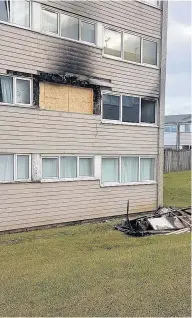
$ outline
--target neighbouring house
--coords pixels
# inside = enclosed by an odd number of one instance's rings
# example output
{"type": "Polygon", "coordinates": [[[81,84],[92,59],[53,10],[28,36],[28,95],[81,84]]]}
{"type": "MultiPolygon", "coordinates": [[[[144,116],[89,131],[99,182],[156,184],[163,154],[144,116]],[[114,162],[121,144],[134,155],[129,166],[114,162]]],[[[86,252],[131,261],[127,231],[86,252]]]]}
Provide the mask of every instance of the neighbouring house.
{"type": "Polygon", "coordinates": [[[6,1],[0,1],[0,128],[0,231],[17,229],[126,214],[126,202],[130,199],[130,212],[151,211],[163,204],[163,152],[165,81],[166,61],[167,13],[167,1],[24,1],[6,1]]]}
{"type": "Polygon", "coordinates": [[[185,114],[181,115],[169,115],[165,116],[164,138],[164,148],[181,149],[191,149],[191,137],[192,137],[191,133],[192,131],[191,114],[185,114]]]}

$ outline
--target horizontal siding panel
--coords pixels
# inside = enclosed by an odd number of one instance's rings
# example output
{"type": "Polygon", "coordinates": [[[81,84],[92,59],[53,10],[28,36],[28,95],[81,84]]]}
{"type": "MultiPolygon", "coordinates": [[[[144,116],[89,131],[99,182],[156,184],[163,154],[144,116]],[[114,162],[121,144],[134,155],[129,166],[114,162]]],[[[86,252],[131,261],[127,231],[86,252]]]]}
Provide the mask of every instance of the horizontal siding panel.
{"type": "Polygon", "coordinates": [[[152,210],[156,208],[157,185],[148,185],[128,186],[100,188],[99,181],[81,181],[77,182],[40,183],[16,184],[0,184],[1,195],[0,200],[0,230],[4,230],[48,224],[81,220],[115,215],[126,214],[126,204],[128,197],[130,201],[130,212],[152,210]],[[33,194],[36,200],[31,200],[27,195],[27,190],[29,195],[33,194]]]}

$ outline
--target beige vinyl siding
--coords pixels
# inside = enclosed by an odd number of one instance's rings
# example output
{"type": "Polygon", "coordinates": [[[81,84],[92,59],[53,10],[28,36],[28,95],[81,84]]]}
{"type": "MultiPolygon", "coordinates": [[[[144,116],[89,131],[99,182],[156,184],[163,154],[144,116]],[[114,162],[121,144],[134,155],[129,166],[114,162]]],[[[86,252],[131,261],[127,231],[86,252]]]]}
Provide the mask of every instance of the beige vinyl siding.
{"type": "Polygon", "coordinates": [[[186,145],[191,145],[192,135],[192,133],[188,133],[184,132],[186,133],[180,133],[180,144],[181,146],[186,145]]]}
{"type": "Polygon", "coordinates": [[[109,187],[101,188],[98,181],[76,181],[72,182],[40,183],[0,184],[0,231],[28,227],[65,222],[112,216],[125,214],[127,201],[130,200],[130,212],[150,211],[156,209],[157,205],[157,185],[145,185],[129,186],[109,187]]]}
{"type": "Polygon", "coordinates": [[[160,72],[158,69],[131,64],[129,63],[102,57],[102,50],[94,47],[62,39],[40,34],[30,31],[6,25],[0,23],[0,41],[1,45],[0,56],[0,68],[36,74],[38,71],[42,72],[63,74],[66,72],[85,75],[92,77],[99,77],[107,80],[111,80],[114,91],[138,95],[157,97],[159,96],[159,80],[160,72]]]}
{"type": "Polygon", "coordinates": [[[133,154],[144,155],[151,154],[156,155],[158,152],[158,127],[150,127],[107,124],[102,124],[100,115],[89,115],[73,113],[69,113],[16,107],[10,106],[0,106],[0,146],[1,152],[26,153],[64,153],[87,154],[133,154]]]}

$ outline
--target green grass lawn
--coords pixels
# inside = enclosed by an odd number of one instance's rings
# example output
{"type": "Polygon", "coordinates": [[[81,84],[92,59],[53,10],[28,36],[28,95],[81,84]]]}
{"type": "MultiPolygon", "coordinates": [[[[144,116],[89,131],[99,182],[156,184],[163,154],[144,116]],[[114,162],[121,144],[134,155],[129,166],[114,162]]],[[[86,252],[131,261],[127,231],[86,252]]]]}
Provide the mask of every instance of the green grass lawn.
{"type": "Polygon", "coordinates": [[[171,206],[182,207],[186,207],[191,205],[191,172],[189,171],[184,171],[180,172],[172,172],[164,175],[164,205],[171,206]]]}
{"type": "Polygon", "coordinates": [[[158,236],[142,238],[130,238],[119,232],[112,229],[114,221],[101,224],[89,224],[16,234],[0,235],[0,317],[11,316],[17,317],[22,316],[83,317],[113,317],[190,317],[190,234],[163,236],[158,236]]]}

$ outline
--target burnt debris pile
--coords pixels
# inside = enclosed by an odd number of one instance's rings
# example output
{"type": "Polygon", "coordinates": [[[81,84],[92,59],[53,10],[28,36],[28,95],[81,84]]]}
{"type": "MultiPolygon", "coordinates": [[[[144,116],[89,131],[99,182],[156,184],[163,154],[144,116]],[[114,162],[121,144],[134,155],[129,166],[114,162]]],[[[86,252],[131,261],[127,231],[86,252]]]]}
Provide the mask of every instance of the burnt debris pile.
{"type": "Polygon", "coordinates": [[[129,206],[128,202],[127,211],[127,215],[126,219],[122,221],[122,224],[116,225],[114,228],[128,235],[133,236],[145,236],[149,235],[162,234],[169,235],[174,233],[179,234],[185,232],[190,232],[192,224],[191,223],[191,207],[179,209],[174,207],[164,208],[160,208],[156,211],[154,213],[133,218],[129,218],[128,214],[129,206]]]}

